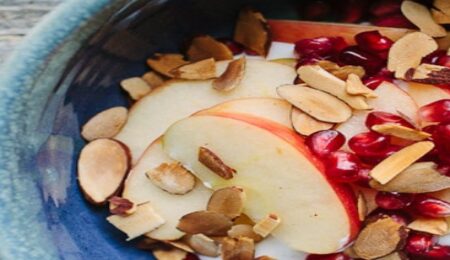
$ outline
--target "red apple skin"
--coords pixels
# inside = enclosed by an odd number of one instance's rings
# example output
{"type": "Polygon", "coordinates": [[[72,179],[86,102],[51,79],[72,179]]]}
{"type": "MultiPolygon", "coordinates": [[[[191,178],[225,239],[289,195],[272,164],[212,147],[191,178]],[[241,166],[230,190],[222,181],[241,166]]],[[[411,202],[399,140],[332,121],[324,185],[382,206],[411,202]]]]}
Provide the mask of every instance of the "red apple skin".
{"type": "Polygon", "coordinates": [[[304,138],[282,125],[271,121],[245,114],[229,113],[215,111],[211,113],[207,113],[207,111],[202,111],[202,115],[208,115],[233,119],[253,125],[266,130],[276,135],[292,145],[306,157],[311,161],[327,180],[341,201],[348,215],[350,223],[350,236],[347,244],[353,240],[359,232],[360,226],[361,224],[359,220],[355,194],[349,185],[337,183],[332,180],[325,175],[325,167],[322,161],[312,154],[304,142],[304,138]]]}

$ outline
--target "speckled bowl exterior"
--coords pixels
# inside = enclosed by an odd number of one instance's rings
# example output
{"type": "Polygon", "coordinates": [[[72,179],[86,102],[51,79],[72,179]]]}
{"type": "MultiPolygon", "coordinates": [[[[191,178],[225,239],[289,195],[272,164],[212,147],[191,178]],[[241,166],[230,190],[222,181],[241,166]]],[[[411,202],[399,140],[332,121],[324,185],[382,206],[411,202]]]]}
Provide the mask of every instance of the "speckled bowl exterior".
{"type": "Polygon", "coordinates": [[[80,127],[93,115],[107,108],[118,105],[130,106],[130,102],[120,90],[119,83],[122,78],[142,75],[147,69],[144,59],[156,52],[180,52],[188,39],[202,33],[224,38],[231,35],[237,13],[243,5],[252,5],[273,17],[295,18],[296,10],[291,4],[299,1],[241,0],[67,0],[35,27],[0,70],[0,259],[153,259],[150,252],[139,250],[134,247],[135,242],[127,243],[124,235],[105,221],[108,209],[91,206],[82,197],[76,179],[76,163],[79,152],[85,143],[80,136],[80,127]]]}

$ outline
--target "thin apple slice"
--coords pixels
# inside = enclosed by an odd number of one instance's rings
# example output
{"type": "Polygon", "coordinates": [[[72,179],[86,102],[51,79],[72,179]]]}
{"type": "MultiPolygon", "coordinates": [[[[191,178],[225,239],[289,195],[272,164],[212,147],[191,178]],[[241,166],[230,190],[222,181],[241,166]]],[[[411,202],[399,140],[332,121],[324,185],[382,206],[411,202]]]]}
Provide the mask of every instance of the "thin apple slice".
{"type": "MultiPolygon", "coordinates": [[[[127,123],[115,137],[129,147],[132,155],[133,163],[141,156],[147,146],[162,134],[171,124],[196,112],[223,102],[239,98],[254,97],[278,97],[276,91],[276,87],[285,84],[291,84],[294,80],[296,76],[295,70],[288,66],[271,62],[258,60],[247,60],[245,75],[240,83],[239,87],[228,93],[222,93],[212,88],[212,80],[202,81],[169,81],[138,101],[130,110],[127,123]]],[[[218,75],[221,75],[227,66],[228,61],[216,62],[218,75]]]]}
{"type": "Polygon", "coordinates": [[[163,152],[161,142],[159,139],[150,145],[131,171],[126,179],[122,196],[138,204],[149,201],[155,209],[167,222],[157,229],[145,235],[149,237],[160,240],[175,240],[180,238],[185,234],[176,228],[178,222],[181,217],[191,212],[205,209],[212,192],[207,189],[197,180],[194,189],[183,195],[172,194],[153,184],[146,176],[146,172],[150,170],[158,167],[163,163],[171,164],[176,162],[171,159],[163,152]]]}
{"type": "Polygon", "coordinates": [[[431,14],[430,10],[425,6],[421,4],[409,0],[407,1],[403,1],[401,6],[401,10],[404,16],[410,21],[414,24],[423,32],[433,37],[443,37],[447,35],[446,29],[442,26],[436,23],[431,14]]]}
{"type": "Polygon", "coordinates": [[[164,150],[173,158],[179,161],[189,169],[207,185],[215,189],[234,185],[242,187],[246,191],[247,199],[243,212],[257,222],[272,212],[276,213],[282,221],[272,234],[294,249],[315,253],[330,253],[339,250],[353,238],[358,228],[358,217],[354,195],[344,186],[331,182],[325,178],[323,165],[310,153],[301,137],[291,130],[269,121],[254,117],[228,114],[227,117],[211,116],[195,116],[179,121],[170,127],[163,137],[164,150]],[[219,157],[238,172],[229,181],[219,177],[198,161],[198,149],[203,145],[217,153],[219,157]]]}
{"type": "Polygon", "coordinates": [[[414,82],[396,81],[396,84],[408,93],[412,97],[419,107],[423,106],[442,99],[450,99],[450,90],[445,89],[434,85],[425,84],[414,82]]]}

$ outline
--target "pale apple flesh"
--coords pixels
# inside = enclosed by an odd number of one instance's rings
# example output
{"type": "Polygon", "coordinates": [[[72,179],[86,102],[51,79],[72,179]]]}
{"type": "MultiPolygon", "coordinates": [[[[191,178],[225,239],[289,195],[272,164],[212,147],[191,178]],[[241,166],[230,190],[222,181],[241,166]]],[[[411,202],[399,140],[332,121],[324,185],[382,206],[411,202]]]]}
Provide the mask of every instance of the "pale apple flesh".
{"type": "Polygon", "coordinates": [[[438,86],[413,82],[397,81],[396,84],[409,94],[415,101],[419,107],[429,104],[442,99],[450,99],[450,90],[442,88],[438,86]]]}
{"type": "MultiPolygon", "coordinates": [[[[146,96],[141,99],[130,109],[127,123],[115,137],[115,138],[129,147],[134,164],[142,154],[147,146],[162,134],[173,123],[198,111],[218,104],[222,102],[239,98],[252,97],[278,97],[276,91],[276,87],[283,84],[291,84],[294,80],[296,76],[295,69],[288,66],[272,62],[257,60],[247,60],[245,75],[238,87],[232,91],[225,93],[214,90],[211,84],[212,80],[200,81],[169,81],[163,86],[159,87],[146,96]]],[[[227,61],[217,62],[217,72],[219,76],[226,69],[227,61]]]]}
{"type": "Polygon", "coordinates": [[[331,253],[342,249],[357,234],[359,222],[353,193],[345,187],[331,182],[323,175],[323,165],[311,155],[300,137],[291,130],[260,118],[237,115],[241,119],[216,116],[194,116],[180,121],[171,126],[163,138],[164,149],[169,156],[177,160],[190,169],[207,185],[215,189],[226,186],[237,185],[243,187],[247,196],[244,212],[256,222],[271,212],[277,214],[282,220],[279,227],[273,232],[273,236],[281,240],[293,249],[313,253],[331,253]],[[218,176],[198,161],[198,149],[203,145],[217,154],[226,164],[238,171],[231,180],[225,180],[218,176]]]}

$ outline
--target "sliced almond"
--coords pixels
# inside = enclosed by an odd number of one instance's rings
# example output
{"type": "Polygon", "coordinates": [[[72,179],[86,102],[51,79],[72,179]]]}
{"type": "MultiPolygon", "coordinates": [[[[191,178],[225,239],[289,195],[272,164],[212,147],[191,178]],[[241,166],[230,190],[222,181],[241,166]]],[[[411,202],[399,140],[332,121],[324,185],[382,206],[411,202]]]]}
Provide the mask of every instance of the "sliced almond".
{"type": "Polygon", "coordinates": [[[374,259],[385,256],[399,249],[403,246],[408,233],[403,226],[394,220],[388,217],[385,217],[369,224],[362,229],[355,241],[353,247],[354,252],[361,258],[366,259],[374,259]]]}
{"type": "Polygon", "coordinates": [[[400,78],[404,78],[407,71],[420,65],[422,58],[436,50],[437,50],[438,46],[435,40],[426,34],[421,32],[414,32],[406,35],[401,38],[395,42],[389,51],[388,60],[388,70],[395,72],[395,77],[400,78]]]}
{"type": "Polygon", "coordinates": [[[305,66],[301,66],[297,71],[301,80],[311,87],[325,92],[337,97],[346,103],[351,107],[355,109],[360,110],[370,109],[364,97],[360,96],[353,96],[348,94],[346,90],[346,83],[342,80],[333,75],[317,65],[307,65],[305,66]]]}
{"type": "Polygon", "coordinates": [[[239,43],[240,43],[249,49],[255,51],[259,55],[266,56],[271,43],[269,28],[266,20],[260,12],[255,11],[248,8],[245,8],[240,12],[234,34],[234,40],[239,43]]]}
{"type": "Polygon", "coordinates": [[[217,242],[206,236],[202,234],[194,234],[196,235],[187,236],[186,241],[190,247],[194,249],[196,253],[207,256],[215,257],[219,255],[220,254],[219,245],[217,242]]]}
{"type": "Polygon", "coordinates": [[[162,241],[165,243],[173,247],[184,251],[190,253],[195,253],[195,252],[188,244],[183,241],[179,240],[175,241],[162,241]]]}
{"type": "Polygon", "coordinates": [[[222,178],[227,180],[233,178],[233,176],[236,172],[237,171],[228,166],[214,153],[210,150],[205,147],[200,147],[199,149],[198,158],[199,162],[215,173],[222,178]]]}
{"type": "Polygon", "coordinates": [[[138,205],[136,210],[132,215],[126,216],[114,215],[107,217],[107,221],[123,232],[127,234],[128,238],[127,241],[131,240],[137,237],[154,230],[165,223],[164,219],[156,213],[150,203],[146,203],[144,204],[138,205]]]}
{"type": "Polygon", "coordinates": [[[360,257],[354,252],[354,250],[352,246],[351,246],[350,246],[346,248],[343,252],[345,255],[353,259],[356,259],[360,257]]]}
{"type": "Polygon", "coordinates": [[[245,224],[253,226],[255,224],[247,215],[243,214],[240,215],[240,216],[235,219],[234,218],[234,222],[235,226],[237,224],[245,224]]]}
{"type": "Polygon", "coordinates": [[[242,237],[238,239],[226,238],[224,239],[222,245],[222,259],[225,260],[254,260],[255,248],[254,243],[252,239],[244,237],[242,237]]]}
{"type": "Polygon", "coordinates": [[[352,109],[342,101],[331,95],[319,90],[307,87],[304,85],[284,85],[277,88],[277,94],[302,111],[314,118],[320,121],[332,123],[339,123],[347,121],[352,116],[352,109]]]}
{"type": "Polygon", "coordinates": [[[293,106],[290,116],[292,124],[294,130],[300,134],[307,136],[318,131],[327,130],[328,130],[334,127],[334,124],[330,123],[322,122],[317,120],[305,113],[298,109],[294,107],[293,106]]]}
{"type": "Polygon", "coordinates": [[[151,182],[155,185],[164,190],[172,194],[186,194],[194,188],[195,184],[195,177],[186,169],[179,163],[163,163],[157,167],[147,172],[146,175],[151,182]]]}
{"type": "Polygon", "coordinates": [[[428,64],[422,64],[414,69],[410,69],[407,73],[405,78],[410,81],[412,81],[427,84],[437,84],[435,85],[444,84],[450,84],[450,68],[443,66],[428,64]]]}
{"type": "Polygon", "coordinates": [[[405,193],[426,193],[433,192],[450,188],[450,177],[441,174],[437,169],[437,165],[433,162],[419,162],[411,165],[386,184],[382,185],[373,179],[370,183],[371,187],[381,191],[405,193]]]}
{"type": "Polygon", "coordinates": [[[216,77],[216,67],[214,58],[210,58],[183,65],[176,68],[171,71],[175,78],[185,79],[192,80],[204,80],[214,78],[216,77]]]}
{"type": "Polygon", "coordinates": [[[348,94],[353,95],[360,95],[364,96],[368,98],[376,98],[377,94],[372,90],[366,86],[365,86],[358,75],[352,73],[350,74],[349,74],[347,79],[346,82],[346,90],[348,94]]]}
{"type": "Polygon", "coordinates": [[[269,61],[285,65],[290,67],[295,68],[297,63],[297,59],[293,58],[281,58],[277,59],[274,59],[269,61]]]}
{"type": "MultiPolygon", "coordinates": [[[[364,205],[366,214],[365,216],[369,215],[373,211],[378,208],[378,206],[376,202],[376,197],[377,191],[370,188],[365,188],[361,187],[357,186],[359,187],[354,187],[356,195],[357,194],[359,194],[364,202],[364,205]]],[[[361,203],[363,202],[359,202],[359,198],[357,203],[361,203]]]]}
{"type": "Polygon", "coordinates": [[[149,71],[151,72],[146,72],[146,73],[142,75],[142,78],[152,89],[160,86],[164,83],[165,79],[154,71],[149,71]]]}
{"type": "Polygon", "coordinates": [[[435,22],[439,24],[450,24],[450,15],[448,15],[440,10],[439,10],[432,8],[431,10],[431,14],[435,22]]]}
{"type": "Polygon", "coordinates": [[[219,236],[226,235],[228,230],[232,227],[232,222],[226,215],[215,212],[203,211],[196,211],[183,216],[179,221],[177,228],[182,231],[189,234],[197,234],[201,233],[208,236],[219,236]]]}
{"type": "Polygon", "coordinates": [[[128,199],[116,196],[112,196],[108,201],[110,202],[109,207],[111,215],[112,214],[125,216],[133,214],[136,210],[137,209],[137,205],[128,199]]]}
{"type": "Polygon", "coordinates": [[[188,63],[181,54],[161,54],[157,53],[156,55],[155,53],[155,58],[151,58],[147,60],[147,64],[154,70],[163,75],[168,77],[173,78],[172,70],[188,63]]]}
{"type": "Polygon", "coordinates": [[[448,225],[445,219],[443,218],[418,218],[409,224],[408,227],[409,229],[417,231],[422,232],[428,233],[436,235],[444,235],[446,234],[448,229],[448,225]]]}
{"type": "Polygon", "coordinates": [[[316,63],[316,64],[323,68],[325,70],[342,80],[347,80],[347,79],[350,74],[354,74],[361,78],[365,76],[365,71],[363,67],[359,66],[348,65],[340,67],[339,65],[333,62],[326,60],[321,60],[316,63]]]}
{"type": "Polygon", "coordinates": [[[216,40],[210,36],[206,35],[196,37],[192,40],[190,45],[187,51],[187,55],[191,61],[197,61],[206,59],[213,58],[217,61],[224,60],[228,60],[233,59],[233,54],[229,48],[225,44],[221,42],[216,40]]]}
{"type": "Polygon", "coordinates": [[[434,143],[430,141],[423,141],[415,143],[404,148],[385,159],[373,168],[370,173],[371,177],[383,185],[389,182],[408,167],[419,159],[434,148],[434,143]]]}
{"type": "Polygon", "coordinates": [[[167,250],[163,249],[157,249],[152,251],[152,252],[154,256],[157,260],[182,260],[186,259],[187,254],[188,253],[184,251],[179,249],[174,248],[172,249],[167,250]]]}
{"type": "Polygon", "coordinates": [[[124,107],[114,107],[103,111],[97,114],[88,121],[82,128],[81,133],[82,137],[88,141],[103,138],[111,138],[115,136],[121,129],[127,121],[128,114],[128,110],[124,107]]]}
{"type": "Polygon", "coordinates": [[[403,252],[399,251],[397,252],[395,252],[383,257],[379,258],[376,259],[378,260],[408,260],[409,258],[403,252]]]}
{"type": "Polygon", "coordinates": [[[388,135],[400,138],[407,140],[416,141],[421,141],[431,137],[431,134],[422,131],[407,127],[396,124],[387,123],[385,124],[373,125],[370,129],[374,131],[384,135],[388,135]]]}
{"type": "Polygon", "coordinates": [[[236,224],[238,225],[233,225],[229,231],[228,229],[228,233],[227,233],[230,238],[234,238],[247,237],[252,239],[256,242],[262,241],[263,237],[257,234],[253,231],[253,227],[252,225],[244,224],[236,224]]]}
{"type": "Polygon", "coordinates": [[[227,92],[232,90],[239,86],[245,74],[246,62],[245,56],[242,57],[229,63],[226,70],[216,79],[212,83],[214,89],[221,91],[227,92]]]}
{"type": "Polygon", "coordinates": [[[450,15],[450,2],[447,0],[434,0],[433,2],[433,6],[443,12],[448,15],[450,15]]]}
{"type": "Polygon", "coordinates": [[[134,100],[138,100],[149,93],[150,93],[151,89],[151,88],[147,83],[146,81],[139,77],[132,77],[134,78],[129,78],[121,81],[120,85],[121,85],[122,89],[126,91],[130,97],[134,100]]]}
{"type": "Polygon", "coordinates": [[[267,256],[263,255],[265,256],[260,256],[255,258],[255,260],[276,260],[278,259],[268,256],[267,256]]]}
{"type": "Polygon", "coordinates": [[[357,205],[359,220],[362,221],[364,220],[367,214],[367,208],[365,199],[363,195],[361,194],[359,194],[357,200],[357,205]]]}
{"type": "Polygon", "coordinates": [[[418,3],[412,1],[403,1],[401,6],[401,10],[404,16],[415,25],[424,33],[432,37],[443,37],[447,35],[445,28],[436,23],[427,7],[418,3]]]}
{"type": "Polygon", "coordinates": [[[271,232],[277,228],[281,222],[281,219],[275,214],[270,214],[265,217],[259,221],[253,226],[253,230],[255,233],[264,237],[268,236],[271,232]]]}
{"type": "Polygon", "coordinates": [[[121,188],[130,166],[130,158],[128,149],[125,146],[118,142],[110,139],[97,139],[87,144],[82,150],[78,162],[78,180],[82,191],[88,201],[97,205],[105,203],[109,198],[117,194],[117,193],[121,188]]]}
{"type": "Polygon", "coordinates": [[[207,209],[209,211],[220,213],[225,215],[231,219],[233,219],[241,215],[244,206],[245,198],[245,193],[243,189],[238,187],[227,187],[214,191],[208,202],[207,209]]]}

